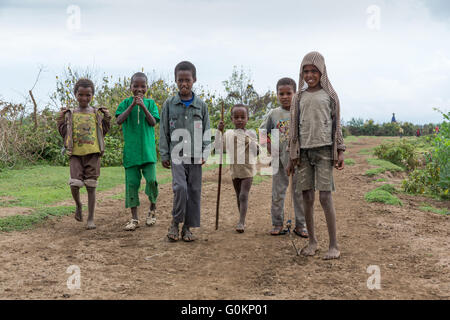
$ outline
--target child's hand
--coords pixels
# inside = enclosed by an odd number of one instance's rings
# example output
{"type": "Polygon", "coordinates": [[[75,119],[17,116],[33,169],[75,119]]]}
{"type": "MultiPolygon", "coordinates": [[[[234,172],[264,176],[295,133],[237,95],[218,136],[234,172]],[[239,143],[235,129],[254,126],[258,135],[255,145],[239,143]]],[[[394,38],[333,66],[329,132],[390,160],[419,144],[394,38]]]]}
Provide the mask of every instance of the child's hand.
{"type": "Polygon", "coordinates": [[[295,172],[295,166],[299,163],[297,162],[299,161],[290,159],[286,169],[286,175],[289,176],[295,172]]]}
{"type": "Polygon", "coordinates": [[[202,167],[206,162],[206,159],[205,161],[202,157],[201,163],[202,167]]]}
{"type": "Polygon", "coordinates": [[[110,114],[108,109],[104,107],[100,107],[99,109],[105,116],[109,116],[109,114],[110,114]]]}
{"type": "Polygon", "coordinates": [[[162,166],[167,169],[170,169],[170,160],[163,160],[162,162],[162,166]]]}
{"type": "Polygon", "coordinates": [[[338,159],[335,165],[335,168],[338,170],[343,170],[344,168],[344,156],[342,151],[338,151],[338,159]]]}
{"type": "Polygon", "coordinates": [[[139,107],[145,108],[145,105],[143,101],[143,97],[141,96],[137,96],[136,95],[135,100],[136,105],[141,106],[139,107]]]}
{"type": "Polygon", "coordinates": [[[269,140],[267,143],[267,150],[269,155],[271,155],[271,143],[269,140]]]}
{"type": "Polygon", "coordinates": [[[224,122],[221,120],[218,125],[218,130],[223,133],[224,129],[224,122]]]}

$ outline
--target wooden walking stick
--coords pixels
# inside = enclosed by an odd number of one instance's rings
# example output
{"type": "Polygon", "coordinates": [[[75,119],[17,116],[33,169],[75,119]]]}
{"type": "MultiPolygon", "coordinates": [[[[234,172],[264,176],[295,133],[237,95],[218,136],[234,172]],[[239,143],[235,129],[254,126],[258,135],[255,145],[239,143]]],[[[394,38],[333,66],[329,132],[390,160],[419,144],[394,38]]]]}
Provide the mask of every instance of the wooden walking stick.
{"type": "MultiPolygon", "coordinates": [[[[221,138],[220,157],[219,165],[219,169],[218,188],[217,198],[216,211],[216,219],[215,230],[218,230],[219,216],[220,197],[221,185],[222,170],[223,150],[223,133],[222,131],[221,138]]],[[[224,117],[224,105],[222,101],[221,110],[221,121],[223,121],[224,117]]]]}

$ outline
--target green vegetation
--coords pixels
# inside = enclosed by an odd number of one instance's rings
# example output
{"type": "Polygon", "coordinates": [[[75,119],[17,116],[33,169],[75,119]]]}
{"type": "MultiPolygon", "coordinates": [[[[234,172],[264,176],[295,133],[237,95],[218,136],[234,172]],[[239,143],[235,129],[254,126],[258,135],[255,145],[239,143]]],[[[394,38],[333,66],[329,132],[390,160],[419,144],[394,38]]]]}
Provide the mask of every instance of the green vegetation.
{"type": "Polygon", "coordinates": [[[450,210],[448,209],[439,209],[432,206],[428,204],[424,203],[419,208],[420,210],[426,212],[431,212],[442,215],[450,215],[450,210]]]}
{"type": "Polygon", "coordinates": [[[372,159],[367,159],[367,162],[371,165],[377,166],[383,168],[387,171],[396,172],[400,172],[405,171],[405,169],[390,162],[385,160],[376,159],[370,158],[372,159]]]}
{"type": "Polygon", "coordinates": [[[366,193],[365,196],[365,200],[368,202],[378,202],[393,205],[398,205],[402,206],[403,205],[400,199],[393,195],[396,191],[395,187],[391,185],[387,184],[379,187],[373,190],[366,193]]]}
{"type": "Polygon", "coordinates": [[[349,158],[344,160],[345,165],[351,166],[355,165],[355,161],[353,159],[349,158]]]}
{"type": "Polygon", "coordinates": [[[51,216],[58,217],[72,214],[75,210],[75,206],[61,206],[59,207],[53,207],[41,208],[37,210],[33,213],[28,215],[18,215],[7,217],[0,219],[0,231],[18,231],[28,229],[34,225],[43,222],[51,216]]]}
{"type": "Polygon", "coordinates": [[[376,180],[374,181],[376,182],[385,182],[388,180],[385,178],[380,178],[376,180]]]}
{"type": "Polygon", "coordinates": [[[365,148],[361,149],[358,153],[358,154],[363,155],[373,155],[374,149],[372,148],[365,148]]]}
{"type": "Polygon", "coordinates": [[[373,177],[385,172],[387,170],[384,168],[372,168],[374,169],[370,169],[365,172],[364,175],[371,177],[373,177]]]}
{"type": "Polygon", "coordinates": [[[358,137],[356,136],[348,136],[344,138],[344,143],[346,144],[353,143],[358,141],[358,137]]]}

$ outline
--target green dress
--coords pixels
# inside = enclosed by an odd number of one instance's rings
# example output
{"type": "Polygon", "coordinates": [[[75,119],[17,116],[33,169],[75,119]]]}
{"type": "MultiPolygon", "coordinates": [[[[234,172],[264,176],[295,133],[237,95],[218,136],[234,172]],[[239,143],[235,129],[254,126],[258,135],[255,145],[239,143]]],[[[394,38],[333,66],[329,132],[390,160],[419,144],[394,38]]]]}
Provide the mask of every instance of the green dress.
{"type": "MultiPolygon", "coordinates": [[[[126,120],[122,124],[123,135],[124,139],[123,160],[124,167],[127,168],[134,166],[139,166],[148,163],[156,163],[157,161],[154,127],[149,125],[146,120],[145,114],[143,110],[139,110],[141,106],[135,106],[126,120]]],[[[155,119],[158,124],[160,120],[158,108],[154,100],[143,98],[144,104],[149,112],[155,119]]],[[[117,117],[124,112],[132,104],[134,97],[129,97],[120,103],[116,111],[115,116],[117,117]]]]}

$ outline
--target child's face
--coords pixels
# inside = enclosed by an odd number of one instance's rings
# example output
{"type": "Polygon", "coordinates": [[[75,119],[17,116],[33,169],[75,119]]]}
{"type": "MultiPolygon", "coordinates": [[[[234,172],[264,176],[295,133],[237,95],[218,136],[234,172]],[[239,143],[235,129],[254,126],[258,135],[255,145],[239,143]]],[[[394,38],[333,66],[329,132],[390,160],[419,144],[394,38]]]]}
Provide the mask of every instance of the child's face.
{"type": "Polygon", "coordinates": [[[244,129],[248,121],[247,109],[240,107],[235,107],[237,108],[233,108],[233,113],[232,111],[231,119],[236,129],[244,129]]]}
{"type": "Polygon", "coordinates": [[[307,84],[309,89],[315,89],[320,87],[320,82],[321,74],[317,67],[313,65],[307,65],[303,67],[303,79],[307,84]]]}
{"type": "Polygon", "coordinates": [[[78,102],[80,108],[87,108],[92,99],[93,95],[93,92],[91,87],[79,87],[75,95],[78,102]]]}
{"type": "Polygon", "coordinates": [[[147,91],[148,90],[147,83],[146,79],[143,77],[135,77],[132,82],[131,85],[131,90],[134,96],[141,96],[143,97],[147,91]]]}
{"type": "Polygon", "coordinates": [[[277,97],[280,102],[283,109],[290,110],[291,103],[294,92],[293,87],[290,85],[280,85],[278,88],[277,93],[277,97]]]}
{"type": "Polygon", "coordinates": [[[191,93],[193,84],[194,84],[196,80],[193,76],[191,71],[189,70],[179,70],[176,75],[176,79],[175,80],[181,96],[189,96],[191,93]]]}

